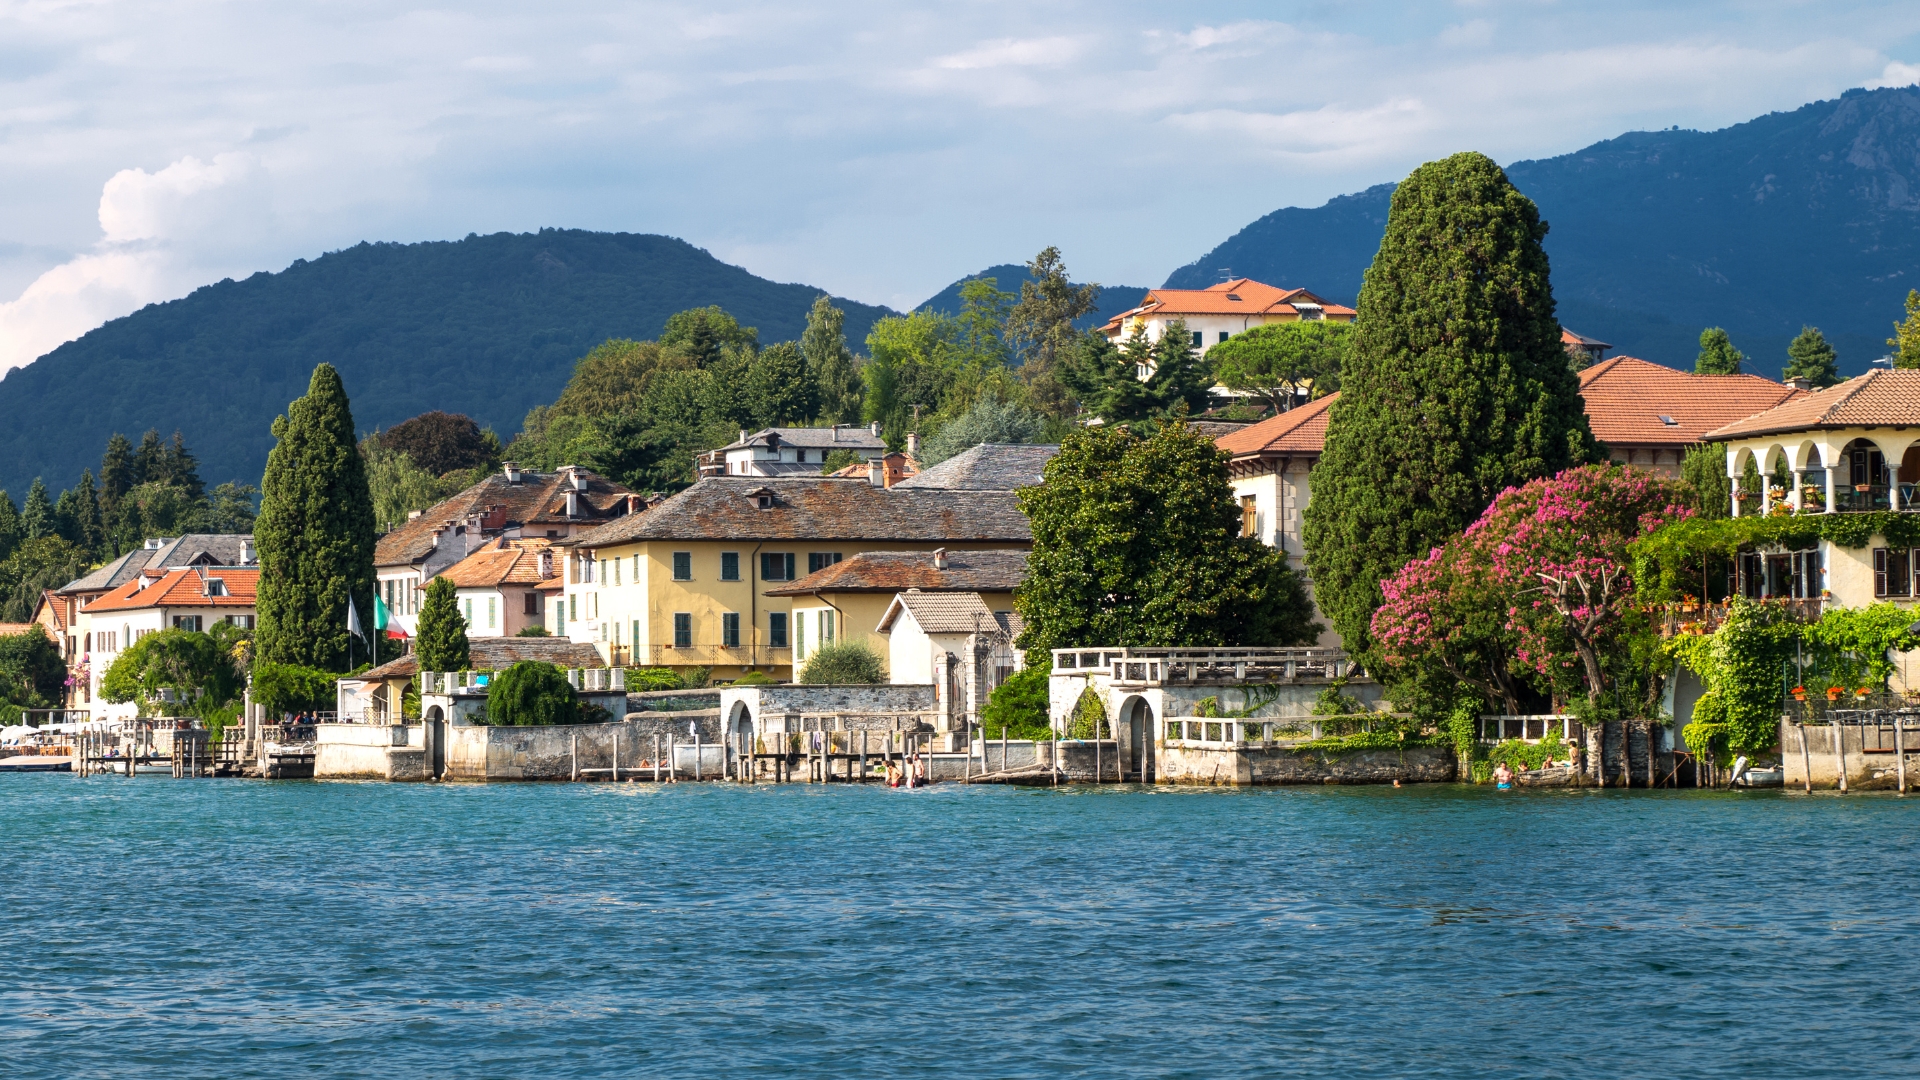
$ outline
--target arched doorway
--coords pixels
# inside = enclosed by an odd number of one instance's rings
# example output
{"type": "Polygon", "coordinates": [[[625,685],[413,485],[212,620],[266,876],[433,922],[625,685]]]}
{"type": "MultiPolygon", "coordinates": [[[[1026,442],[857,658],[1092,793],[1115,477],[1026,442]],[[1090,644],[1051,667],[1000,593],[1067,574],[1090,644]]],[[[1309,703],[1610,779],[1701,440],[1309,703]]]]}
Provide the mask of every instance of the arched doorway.
{"type": "Polygon", "coordinates": [[[442,707],[436,704],[429,707],[423,715],[424,770],[428,779],[435,780],[443,778],[446,772],[446,752],[447,728],[442,707]]]}
{"type": "Polygon", "coordinates": [[[743,778],[751,774],[754,768],[755,740],[754,720],[751,710],[743,700],[735,703],[729,715],[726,727],[726,751],[730,766],[730,774],[737,778],[743,778]]]}
{"type": "Polygon", "coordinates": [[[1127,759],[1134,780],[1143,783],[1151,782],[1154,765],[1153,745],[1154,741],[1154,715],[1145,697],[1135,696],[1122,704],[1120,711],[1121,721],[1128,741],[1127,759]]]}

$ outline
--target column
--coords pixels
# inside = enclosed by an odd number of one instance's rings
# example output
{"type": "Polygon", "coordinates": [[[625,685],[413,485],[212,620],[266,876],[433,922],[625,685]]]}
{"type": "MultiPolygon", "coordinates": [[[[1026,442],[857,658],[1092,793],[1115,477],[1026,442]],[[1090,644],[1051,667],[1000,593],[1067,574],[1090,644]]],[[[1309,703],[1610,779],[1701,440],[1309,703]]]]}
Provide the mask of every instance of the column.
{"type": "Polygon", "coordinates": [[[1789,496],[1789,502],[1793,513],[1797,515],[1803,511],[1803,501],[1804,469],[1795,469],[1792,473],[1793,488],[1789,496]]]}
{"type": "Polygon", "coordinates": [[[1888,473],[1889,495],[1889,509],[1896,512],[1902,509],[1899,485],[1899,465],[1891,462],[1887,467],[1888,473]]]}
{"type": "Polygon", "coordinates": [[[1824,513],[1835,513],[1835,488],[1834,475],[1836,467],[1828,463],[1825,468],[1825,502],[1824,513]]]}

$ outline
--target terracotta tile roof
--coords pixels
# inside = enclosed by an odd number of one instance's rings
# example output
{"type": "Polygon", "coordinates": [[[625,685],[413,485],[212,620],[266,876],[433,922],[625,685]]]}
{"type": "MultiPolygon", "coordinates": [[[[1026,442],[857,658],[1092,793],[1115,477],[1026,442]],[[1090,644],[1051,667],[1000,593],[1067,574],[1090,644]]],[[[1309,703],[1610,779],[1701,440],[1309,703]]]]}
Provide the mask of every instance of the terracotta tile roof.
{"type": "Polygon", "coordinates": [[[876,629],[882,633],[888,633],[902,611],[909,612],[922,632],[929,634],[944,633],[969,633],[999,630],[1001,625],[976,593],[923,593],[916,590],[896,594],[876,629]]]}
{"type": "Polygon", "coordinates": [[[176,607],[223,607],[252,608],[255,604],[259,570],[255,568],[222,567],[218,568],[188,568],[168,571],[156,578],[144,577],[124,584],[87,604],[85,610],[90,613],[176,607]],[[209,589],[219,590],[219,595],[209,595],[209,589]]]}
{"type": "Polygon", "coordinates": [[[906,488],[933,488],[953,490],[1011,490],[1040,483],[1044,467],[1059,451],[1058,445],[982,443],[899,482],[896,486],[906,488]]]}
{"type": "Polygon", "coordinates": [[[1755,375],[1703,375],[1680,371],[1630,356],[1620,356],[1598,362],[1579,372],[1580,390],[1594,437],[1605,445],[1684,448],[1700,442],[1714,429],[1801,396],[1807,392],[1755,375]]]}
{"type": "Polygon", "coordinates": [[[189,565],[234,566],[247,565],[253,537],[249,534],[189,534],[174,538],[161,538],[156,548],[140,547],[61,587],[60,593],[106,592],[134,579],[144,570],[160,570],[189,565]]]}
{"type": "Polygon", "coordinates": [[[1562,327],[1562,346],[1579,346],[1585,348],[1597,347],[1603,349],[1608,349],[1612,348],[1611,344],[1575,333],[1562,327]]]}
{"type": "Polygon", "coordinates": [[[618,519],[567,541],[568,546],[592,548],[649,540],[734,540],[973,542],[986,541],[1031,542],[1032,532],[1011,491],[976,491],[905,487],[877,488],[862,480],[831,478],[717,476],[705,478],[643,514],[618,519]]]}
{"type": "Polygon", "coordinates": [[[519,481],[509,481],[504,471],[496,472],[462,492],[438,504],[380,538],[376,546],[376,566],[410,565],[434,550],[436,530],[477,523],[483,533],[512,527],[546,524],[588,525],[626,515],[629,489],[586,469],[575,469],[585,483],[579,517],[567,518],[568,473],[518,472],[519,481]]]}
{"type": "MultiPolygon", "coordinates": [[[[549,662],[565,668],[595,668],[605,666],[605,662],[591,644],[575,643],[566,638],[546,637],[510,637],[506,638],[476,638],[469,641],[471,670],[499,670],[521,661],[533,660],[549,662]]],[[[416,674],[419,670],[416,653],[408,654],[353,677],[357,680],[372,680],[416,674]]]]}
{"type": "Polygon", "coordinates": [[[1336,392],[1214,440],[1216,445],[1236,459],[1271,456],[1316,455],[1323,449],[1330,408],[1340,395],[1336,392]]]}
{"type": "Polygon", "coordinates": [[[0,637],[9,637],[37,631],[44,635],[46,631],[45,627],[37,622],[18,623],[10,622],[0,622],[0,637]]]}
{"type": "Polygon", "coordinates": [[[34,613],[34,622],[40,625],[40,612],[46,612],[56,633],[63,633],[68,629],[66,617],[66,606],[69,601],[62,597],[55,590],[43,590],[34,613]]]}
{"type": "Polygon", "coordinates": [[[1720,440],[1796,431],[1856,427],[1920,426],[1920,370],[1876,370],[1831,387],[1809,393],[1708,432],[1711,439],[1720,440]]]}
{"type": "Polygon", "coordinates": [[[1177,318],[1192,315],[1263,315],[1276,316],[1297,314],[1303,306],[1318,306],[1325,315],[1350,318],[1356,314],[1355,309],[1328,301],[1302,288],[1284,289],[1243,278],[1217,284],[1203,290],[1158,289],[1149,291],[1138,307],[1113,317],[1102,329],[1111,334],[1117,332],[1132,317],[1177,318]]]}
{"type": "Polygon", "coordinates": [[[502,538],[473,553],[437,576],[448,578],[457,588],[481,588],[505,585],[535,585],[555,576],[551,554],[545,560],[547,574],[541,574],[542,554],[549,551],[552,542],[543,538],[509,540],[502,538]]]}
{"type": "Polygon", "coordinates": [[[1009,592],[1021,585],[1026,575],[1026,552],[1017,550],[947,551],[945,569],[936,568],[932,552],[896,552],[874,551],[859,553],[796,581],[764,592],[769,596],[798,596],[821,592],[895,592],[915,588],[928,592],[1009,592]]]}

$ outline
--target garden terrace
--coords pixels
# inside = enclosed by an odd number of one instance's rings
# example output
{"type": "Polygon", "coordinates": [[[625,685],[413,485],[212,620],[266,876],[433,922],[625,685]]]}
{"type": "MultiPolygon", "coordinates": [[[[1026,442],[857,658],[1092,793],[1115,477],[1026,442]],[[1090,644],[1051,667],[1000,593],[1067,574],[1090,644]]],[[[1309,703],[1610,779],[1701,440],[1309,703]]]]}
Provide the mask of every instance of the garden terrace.
{"type": "MultiPolygon", "coordinates": [[[[1665,605],[1658,617],[1660,637],[1667,638],[1683,635],[1713,634],[1725,623],[1731,606],[1728,602],[1704,603],[1692,599],[1665,605]]],[[[1815,597],[1806,599],[1790,598],[1764,598],[1758,601],[1787,611],[1792,621],[1811,624],[1820,621],[1824,601],[1815,597]]]]}
{"type": "Polygon", "coordinates": [[[1728,475],[1735,481],[1730,513],[1737,517],[1753,509],[1742,504],[1755,501],[1762,516],[1780,504],[1794,513],[1912,512],[1920,486],[1920,370],[1890,370],[1873,372],[1792,400],[1706,434],[1707,440],[1726,443],[1728,475]],[[1755,463],[1763,479],[1759,493],[1742,493],[1739,482],[1749,462],[1755,463]],[[1793,476],[1790,485],[1775,486],[1773,475],[1781,467],[1793,476]]]}
{"type": "Polygon", "coordinates": [[[1053,649],[1053,675],[1075,675],[1105,668],[1115,686],[1154,686],[1174,684],[1214,684],[1231,685],[1341,679],[1358,673],[1358,668],[1343,650],[1318,648],[1157,648],[1129,647],[1100,649],[1053,649]]]}

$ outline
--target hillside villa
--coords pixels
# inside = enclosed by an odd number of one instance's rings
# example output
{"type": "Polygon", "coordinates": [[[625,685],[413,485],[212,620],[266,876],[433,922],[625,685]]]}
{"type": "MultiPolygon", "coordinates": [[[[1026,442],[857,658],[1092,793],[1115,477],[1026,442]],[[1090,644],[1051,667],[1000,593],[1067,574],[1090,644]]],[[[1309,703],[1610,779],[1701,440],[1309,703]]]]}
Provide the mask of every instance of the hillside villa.
{"type": "Polygon", "coordinates": [[[877,421],[869,427],[834,425],[825,428],[771,427],[750,434],[742,429],[736,442],[695,456],[695,476],[819,476],[829,455],[841,451],[851,452],[859,463],[888,454],[877,421]]]}
{"type": "Polygon", "coordinates": [[[510,539],[503,534],[437,576],[448,579],[455,587],[455,606],[464,618],[468,638],[511,637],[530,627],[544,627],[545,604],[539,585],[557,576],[551,542],[544,538],[510,539]]]}
{"type": "Polygon", "coordinates": [[[88,649],[79,668],[69,669],[77,682],[85,681],[84,701],[92,701],[93,718],[128,719],[138,714],[136,702],[108,703],[100,700],[101,683],[117,655],[146,635],[169,628],[208,632],[221,621],[251,630],[255,624],[256,593],[260,571],[257,566],[229,567],[198,565],[142,572],[139,576],[88,602],[82,610],[88,649]]]}
{"type": "Polygon", "coordinates": [[[1352,322],[1356,314],[1354,309],[1325,299],[1303,288],[1285,289],[1242,278],[1199,289],[1151,289],[1138,306],[1112,317],[1100,331],[1117,345],[1125,342],[1139,328],[1150,342],[1157,342],[1171,322],[1184,320],[1194,347],[1204,353],[1213,346],[1253,327],[1275,323],[1322,320],[1352,322]]]}
{"type": "Polygon", "coordinates": [[[1595,363],[1579,372],[1580,391],[1593,435],[1605,447],[1612,461],[1678,479],[1686,450],[1705,441],[1709,432],[1806,394],[1804,385],[1784,384],[1754,374],[1714,375],[1684,372],[1636,358],[1623,356],[1595,363]]]}

